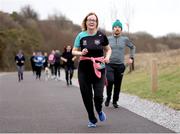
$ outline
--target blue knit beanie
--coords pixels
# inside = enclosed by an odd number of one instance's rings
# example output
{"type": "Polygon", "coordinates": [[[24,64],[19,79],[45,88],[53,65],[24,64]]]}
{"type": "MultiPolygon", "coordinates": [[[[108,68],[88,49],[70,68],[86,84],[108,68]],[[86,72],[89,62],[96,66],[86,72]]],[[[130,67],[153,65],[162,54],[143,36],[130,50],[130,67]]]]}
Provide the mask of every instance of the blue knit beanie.
{"type": "Polygon", "coordinates": [[[112,28],[112,29],[117,26],[119,26],[122,30],[122,23],[118,20],[117,20],[113,23],[112,28]]]}

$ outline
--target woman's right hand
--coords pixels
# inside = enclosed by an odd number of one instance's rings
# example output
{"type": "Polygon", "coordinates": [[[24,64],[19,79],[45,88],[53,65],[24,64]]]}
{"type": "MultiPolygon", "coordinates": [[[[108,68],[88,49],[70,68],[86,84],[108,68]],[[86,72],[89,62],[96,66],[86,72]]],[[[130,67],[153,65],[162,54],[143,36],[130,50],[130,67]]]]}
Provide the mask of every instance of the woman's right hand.
{"type": "Polygon", "coordinates": [[[84,48],[82,51],[82,55],[86,55],[88,52],[87,48],[84,48]]]}

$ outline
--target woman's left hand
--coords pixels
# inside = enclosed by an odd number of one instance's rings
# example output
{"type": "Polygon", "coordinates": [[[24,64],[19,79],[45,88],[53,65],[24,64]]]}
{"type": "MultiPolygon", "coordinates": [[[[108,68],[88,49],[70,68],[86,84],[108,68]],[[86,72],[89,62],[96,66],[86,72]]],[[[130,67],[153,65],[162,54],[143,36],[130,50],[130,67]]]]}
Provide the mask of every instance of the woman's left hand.
{"type": "Polygon", "coordinates": [[[104,63],[109,63],[109,58],[107,57],[104,58],[104,63]]]}

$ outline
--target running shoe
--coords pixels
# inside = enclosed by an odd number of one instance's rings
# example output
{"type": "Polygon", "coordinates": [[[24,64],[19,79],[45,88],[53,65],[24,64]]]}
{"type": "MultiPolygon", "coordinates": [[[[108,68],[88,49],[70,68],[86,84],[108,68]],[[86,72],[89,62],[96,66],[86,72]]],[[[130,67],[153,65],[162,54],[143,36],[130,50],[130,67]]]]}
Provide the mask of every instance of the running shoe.
{"type": "Polygon", "coordinates": [[[110,102],[111,101],[106,100],[105,102],[105,106],[108,107],[110,102]]]}
{"type": "Polygon", "coordinates": [[[96,124],[91,122],[88,122],[88,128],[95,128],[96,126],[96,124]]]}
{"type": "Polygon", "coordinates": [[[118,108],[119,106],[116,101],[115,103],[113,103],[114,108],[118,108]]]}
{"type": "Polygon", "coordinates": [[[106,119],[106,114],[102,111],[98,114],[99,116],[99,120],[101,121],[105,121],[106,119]]]}

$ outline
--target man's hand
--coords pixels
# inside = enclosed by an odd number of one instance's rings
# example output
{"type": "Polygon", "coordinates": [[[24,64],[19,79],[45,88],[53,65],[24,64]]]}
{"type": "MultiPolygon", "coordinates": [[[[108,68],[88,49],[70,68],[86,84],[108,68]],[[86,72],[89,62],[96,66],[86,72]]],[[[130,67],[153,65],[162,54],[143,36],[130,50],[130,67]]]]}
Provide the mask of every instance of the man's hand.
{"type": "Polygon", "coordinates": [[[133,63],[133,59],[129,58],[128,60],[128,64],[132,64],[133,63]]]}

